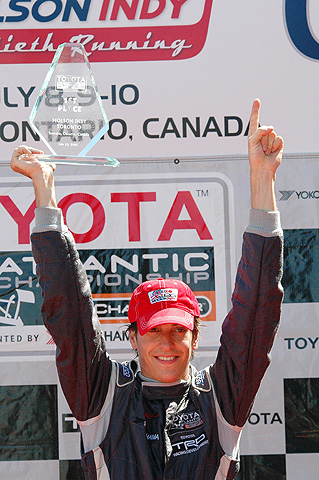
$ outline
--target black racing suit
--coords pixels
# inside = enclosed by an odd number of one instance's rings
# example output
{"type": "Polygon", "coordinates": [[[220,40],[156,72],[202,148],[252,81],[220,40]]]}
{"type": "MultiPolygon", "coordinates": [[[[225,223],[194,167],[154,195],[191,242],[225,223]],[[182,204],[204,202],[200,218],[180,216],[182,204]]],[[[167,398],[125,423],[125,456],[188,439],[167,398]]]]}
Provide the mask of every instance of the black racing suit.
{"type": "MultiPolygon", "coordinates": [[[[279,323],[282,294],[280,282],[282,271],[282,232],[277,218],[277,227],[264,232],[260,226],[253,225],[244,234],[242,254],[238,269],[232,301],[232,308],[223,323],[221,342],[216,362],[200,372],[191,367],[189,380],[168,384],[145,381],[137,371],[137,363],[133,360],[129,365],[112,361],[107,354],[101,329],[94,311],[89,284],[71,235],[65,228],[53,225],[38,227],[32,237],[33,252],[44,300],[42,309],[43,319],[57,346],[57,367],[61,385],[71,410],[81,427],[82,442],[82,463],[86,480],[210,480],[233,479],[238,470],[240,433],[247,419],[262,378],[269,364],[269,355],[279,323]]],[[[252,211],[261,225],[271,213],[252,211]]],[[[51,209],[56,217],[56,209],[51,209]]]]}

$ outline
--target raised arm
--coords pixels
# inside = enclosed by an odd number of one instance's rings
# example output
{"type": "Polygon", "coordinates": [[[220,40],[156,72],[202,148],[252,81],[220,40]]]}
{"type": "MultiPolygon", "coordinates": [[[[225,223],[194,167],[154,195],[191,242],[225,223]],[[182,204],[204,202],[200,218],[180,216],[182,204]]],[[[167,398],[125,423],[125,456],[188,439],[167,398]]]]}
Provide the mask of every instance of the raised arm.
{"type": "Polygon", "coordinates": [[[74,416],[81,421],[97,416],[101,411],[107,392],[111,368],[111,362],[106,355],[103,334],[95,312],[89,283],[76,249],[73,237],[64,224],[61,211],[57,206],[54,183],[54,175],[55,165],[39,161],[36,156],[43,151],[30,147],[22,146],[15,149],[12,156],[11,166],[14,171],[30,178],[33,182],[36,200],[36,224],[32,238],[32,250],[37,269],[37,274],[42,291],[43,303],[41,311],[44,324],[51,334],[57,347],[56,363],[62,388],[74,416]]]}
{"type": "Polygon", "coordinates": [[[270,361],[270,352],[279,323],[283,293],[280,282],[282,273],[282,231],[275,196],[275,185],[276,171],[282,159],[283,139],[276,135],[272,126],[258,127],[259,119],[260,100],[254,100],[250,122],[248,145],[250,168],[251,190],[251,202],[250,221],[243,238],[242,256],[238,267],[235,286],[232,298],[232,307],[225,320],[222,327],[221,345],[215,365],[211,369],[212,376],[219,405],[223,416],[230,425],[242,427],[246,422],[261,381],[270,361]]]}

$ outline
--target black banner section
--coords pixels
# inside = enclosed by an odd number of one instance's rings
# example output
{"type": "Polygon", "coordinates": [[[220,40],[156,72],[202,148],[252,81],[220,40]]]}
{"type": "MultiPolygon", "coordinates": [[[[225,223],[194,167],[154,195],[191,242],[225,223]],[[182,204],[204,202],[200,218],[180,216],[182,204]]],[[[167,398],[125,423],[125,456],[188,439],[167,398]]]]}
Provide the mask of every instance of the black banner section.
{"type": "Polygon", "coordinates": [[[284,273],[282,282],[284,289],[284,303],[292,303],[319,302],[319,229],[294,229],[292,230],[284,230],[284,273]]]}
{"type": "Polygon", "coordinates": [[[23,386],[0,386],[1,424],[0,461],[45,460],[53,460],[58,459],[58,423],[57,400],[57,385],[25,385],[23,386]]]}
{"type": "Polygon", "coordinates": [[[297,378],[295,379],[284,379],[284,386],[285,416],[286,445],[286,453],[318,453],[319,451],[319,378],[297,378]]]}

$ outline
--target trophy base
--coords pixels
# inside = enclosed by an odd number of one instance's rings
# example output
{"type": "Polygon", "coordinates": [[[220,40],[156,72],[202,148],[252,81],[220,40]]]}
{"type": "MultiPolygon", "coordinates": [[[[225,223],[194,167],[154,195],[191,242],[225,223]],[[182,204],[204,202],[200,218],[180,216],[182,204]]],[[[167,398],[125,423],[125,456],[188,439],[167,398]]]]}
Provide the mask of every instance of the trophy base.
{"type": "Polygon", "coordinates": [[[38,160],[52,163],[57,164],[73,165],[86,166],[105,166],[118,167],[121,163],[115,158],[110,157],[88,156],[83,156],[61,155],[48,155],[45,154],[41,155],[37,155],[38,160]]]}

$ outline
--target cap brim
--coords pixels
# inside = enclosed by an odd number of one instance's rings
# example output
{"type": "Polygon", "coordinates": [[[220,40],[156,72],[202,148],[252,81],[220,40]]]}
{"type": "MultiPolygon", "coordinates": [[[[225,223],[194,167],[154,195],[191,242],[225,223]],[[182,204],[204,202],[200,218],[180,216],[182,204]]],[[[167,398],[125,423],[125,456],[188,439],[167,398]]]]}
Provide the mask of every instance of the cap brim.
{"type": "Polygon", "coordinates": [[[155,313],[148,316],[140,317],[137,323],[140,335],[144,335],[146,333],[152,328],[159,325],[168,324],[172,323],[181,325],[185,327],[190,330],[193,330],[194,326],[194,316],[190,313],[186,311],[176,308],[168,308],[159,311],[155,313]]]}

